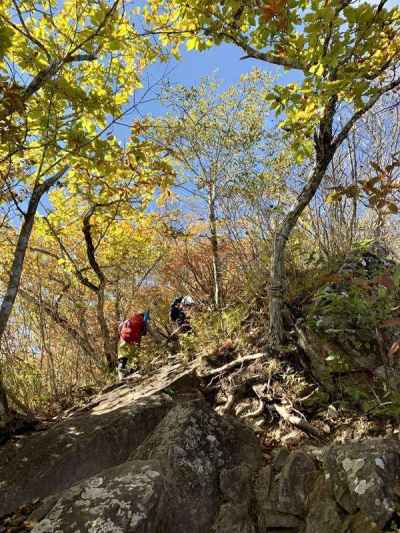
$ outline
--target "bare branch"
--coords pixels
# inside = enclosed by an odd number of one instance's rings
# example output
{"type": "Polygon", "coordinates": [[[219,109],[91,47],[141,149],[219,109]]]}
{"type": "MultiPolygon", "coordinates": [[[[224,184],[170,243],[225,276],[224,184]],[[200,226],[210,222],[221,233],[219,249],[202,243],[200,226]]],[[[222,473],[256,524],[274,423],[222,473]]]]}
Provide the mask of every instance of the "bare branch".
{"type": "Polygon", "coordinates": [[[346,138],[352,128],[357,121],[378,102],[379,99],[385,94],[400,86],[400,78],[395,79],[395,80],[381,88],[378,93],[371,97],[366,103],[363,108],[354,113],[352,117],[348,121],[337,135],[333,141],[332,145],[334,151],[339,147],[346,138]]]}

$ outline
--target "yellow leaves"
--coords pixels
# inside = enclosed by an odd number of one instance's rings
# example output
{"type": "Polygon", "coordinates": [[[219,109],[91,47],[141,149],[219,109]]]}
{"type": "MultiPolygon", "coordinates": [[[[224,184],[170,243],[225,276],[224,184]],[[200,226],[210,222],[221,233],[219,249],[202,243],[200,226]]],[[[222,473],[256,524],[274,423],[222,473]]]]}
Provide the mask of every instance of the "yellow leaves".
{"type": "Polygon", "coordinates": [[[312,65],[309,70],[310,73],[314,74],[318,77],[320,77],[323,75],[324,71],[324,65],[320,63],[318,64],[312,65]]]}
{"type": "Polygon", "coordinates": [[[197,38],[197,37],[194,36],[187,40],[186,46],[188,51],[193,50],[197,50],[198,48],[199,42],[197,38]]]}
{"type": "Polygon", "coordinates": [[[166,188],[168,189],[163,190],[156,200],[156,203],[157,207],[162,207],[171,197],[171,193],[170,189],[166,188]]]}

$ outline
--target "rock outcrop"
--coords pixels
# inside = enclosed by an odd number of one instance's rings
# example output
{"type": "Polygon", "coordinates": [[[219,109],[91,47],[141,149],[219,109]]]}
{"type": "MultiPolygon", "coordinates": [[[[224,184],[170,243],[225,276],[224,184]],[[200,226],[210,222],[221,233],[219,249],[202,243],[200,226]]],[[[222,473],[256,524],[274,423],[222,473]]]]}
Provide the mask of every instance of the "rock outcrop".
{"type": "Polygon", "coordinates": [[[389,389],[397,389],[400,384],[400,365],[398,357],[392,360],[387,356],[393,343],[400,338],[400,267],[393,262],[387,249],[378,243],[355,251],[346,258],[340,268],[328,277],[328,281],[315,294],[311,304],[306,308],[305,318],[297,321],[296,327],[299,344],[307,356],[306,364],[316,379],[332,397],[351,402],[366,411],[376,408],[376,399],[371,394],[371,386],[379,394],[389,389]]]}
{"type": "MultiPolygon", "coordinates": [[[[0,495],[1,515],[12,513],[23,504],[34,503],[23,507],[26,516],[18,518],[19,530],[37,533],[371,533],[396,530],[400,515],[400,442],[396,440],[370,440],[326,447],[290,451],[283,448],[274,450],[271,461],[265,462],[256,434],[235,417],[218,415],[206,401],[198,397],[189,368],[150,383],[121,385],[93,399],[91,403],[42,433],[8,442],[0,451],[0,495]],[[172,395],[162,391],[162,382],[174,391],[172,395]]],[[[0,525],[0,532],[15,531],[0,525]]]]}
{"type": "Polygon", "coordinates": [[[396,440],[384,440],[374,439],[363,442],[357,442],[325,448],[308,453],[301,451],[295,451],[290,454],[283,449],[277,452],[271,465],[264,467],[257,480],[257,492],[259,531],[271,533],[279,530],[294,533],[373,533],[384,531],[397,531],[398,516],[397,512],[400,507],[400,471],[399,467],[400,453],[400,443],[396,440]]]}
{"type": "Polygon", "coordinates": [[[138,386],[133,381],[123,385],[115,385],[92,399],[87,405],[68,414],[59,422],[55,424],[47,431],[15,438],[1,447],[0,462],[0,516],[13,511],[19,506],[37,498],[41,498],[63,490],[78,482],[106,469],[125,462],[133,451],[142,443],[175,404],[171,396],[162,391],[167,390],[184,398],[199,394],[193,374],[193,365],[182,367],[178,365],[170,365],[163,368],[157,375],[145,380],[138,386]]]}
{"type": "MultiPolygon", "coordinates": [[[[170,410],[158,427],[135,452],[130,460],[116,467],[105,470],[83,482],[75,485],[54,498],[50,497],[35,511],[34,519],[41,519],[33,531],[37,533],[89,531],[160,532],[170,533],[183,532],[203,533],[210,530],[218,516],[224,497],[220,487],[220,478],[226,479],[234,475],[235,469],[240,469],[243,483],[250,487],[257,471],[261,467],[262,457],[257,441],[252,432],[234,419],[222,420],[203,401],[194,401],[178,405],[170,410]]],[[[242,494],[237,490],[231,498],[238,504],[243,505],[242,494]]]]}

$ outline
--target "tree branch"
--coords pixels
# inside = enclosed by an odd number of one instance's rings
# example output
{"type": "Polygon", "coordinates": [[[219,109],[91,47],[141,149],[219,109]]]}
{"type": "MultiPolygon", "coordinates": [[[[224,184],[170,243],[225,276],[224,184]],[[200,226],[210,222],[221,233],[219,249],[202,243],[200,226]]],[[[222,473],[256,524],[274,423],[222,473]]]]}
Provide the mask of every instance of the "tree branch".
{"type": "Polygon", "coordinates": [[[87,278],[81,274],[82,272],[77,266],[71,255],[50,222],[47,217],[44,217],[44,221],[45,221],[53,236],[59,245],[62,251],[66,256],[74,268],[76,276],[80,282],[92,291],[96,293],[98,292],[99,288],[87,278]]]}
{"type": "Polygon", "coordinates": [[[284,57],[279,56],[274,54],[270,52],[264,52],[257,50],[251,46],[244,40],[233,35],[225,32],[221,34],[226,38],[230,40],[245,51],[247,55],[242,57],[242,60],[250,58],[256,59],[276,65],[297,70],[304,71],[304,67],[298,62],[291,61],[284,57]]]}
{"type": "Polygon", "coordinates": [[[337,135],[333,141],[332,145],[334,151],[339,147],[346,138],[352,128],[357,121],[368,111],[376,104],[381,97],[383,95],[399,86],[400,86],[400,78],[398,78],[386,85],[376,94],[370,98],[363,108],[357,111],[348,121],[337,135]]]}
{"type": "Polygon", "coordinates": [[[48,67],[40,71],[33,79],[30,83],[25,89],[23,93],[24,102],[33,95],[48,81],[55,76],[61,67],[65,64],[76,62],[90,61],[94,61],[96,58],[96,56],[92,54],[80,54],[78,55],[73,55],[67,56],[63,59],[56,60],[51,63],[48,67]]]}
{"type": "Polygon", "coordinates": [[[104,285],[105,281],[105,276],[98,263],[95,256],[95,248],[92,237],[90,220],[98,206],[100,205],[96,204],[88,210],[83,219],[83,227],[82,229],[85,239],[87,255],[90,265],[97,276],[101,285],[104,285]]]}
{"type": "Polygon", "coordinates": [[[93,358],[96,358],[96,350],[88,343],[87,339],[78,332],[75,327],[70,324],[67,319],[60,314],[58,310],[54,309],[51,305],[44,301],[40,302],[28,290],[21,288],[20,290],[20,294],[23,299],[39,308],[42,308],[49,317],[66,332],[69,337],[76,342],[84,350],[86,354],[93,358]]]}

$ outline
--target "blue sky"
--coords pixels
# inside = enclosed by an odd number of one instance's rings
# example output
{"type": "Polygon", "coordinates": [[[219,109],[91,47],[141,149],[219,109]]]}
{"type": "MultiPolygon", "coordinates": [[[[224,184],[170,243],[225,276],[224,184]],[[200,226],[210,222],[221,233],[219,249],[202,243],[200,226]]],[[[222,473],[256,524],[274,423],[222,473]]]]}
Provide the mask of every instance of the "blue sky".
{"type": "MultiPolygon", "coordinates": [[[[264,70],[286,82],[299,81],[300,77],[297,71],[286,71],[282,68],[264,62],[251,59],[241,60],[244,52],[235,45],[223,44],[219,46],[215,46],[204,52],[187,51],[182,47],[182,56],[179,61],[173,60],[167,63],[158,63],[150,67],[143,77],[143,81],[146,86],[147,80],[151,85],[165,76],[173,83],[188,85],[196,85],[202,77],[215,74],[217,78],[223,82],[223,88],[236,83],[241,75],[256,67],[264,70]]],[[[159,102],[155,100],[140,106],[140,113],[158,115],[165,112],[159,102]]],[[[120,138],[124,140],[129,133],[127,129],[122,127],[114,127],[113,132],[120,138]]],[[[125,117],[124,122],[130,124],[135,114],[125,117]]]]}
{"type": "MultiPolygon", "coordinates": [[[[238,81],[240,75],[256,67],[264,70],[279,78],[279,82],[288,83],[302,80],[298,71],[286,71],[281,67],[275,66],[264,62],[251,59],[242,60],[240,59],[244,54],[243,50],[234,45],[228,44],[217,45],[204,52],[188,51],[182,46],[182,60],[155,64],[145,74],[144,81],[148,75],[151,84],[167,73],[171,82],[189,85],[197,84],[202,77],[214,74],[223,82],[225,87],[238,81]]],[[[158,114],[163,113],[163,109],[158,102],[154,101],[140,107],[140,112],[144,114],[158,114]]],[[[129,132],[124,128],[117,127],[112,130],[120,139],[125,139],[129,132]]],[[[400,6],[400,0],[388,0],[387,7],[400,6]]],[[[380,0],[368,0],[373,5],[377,5],[380,0]]],[[[133,115],[126,117],[126,122],[132,121],[133,115]]],[[[145,0],[138,0],[138,5],[143,5],[145,0]]]]}

